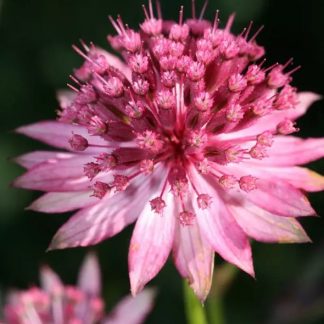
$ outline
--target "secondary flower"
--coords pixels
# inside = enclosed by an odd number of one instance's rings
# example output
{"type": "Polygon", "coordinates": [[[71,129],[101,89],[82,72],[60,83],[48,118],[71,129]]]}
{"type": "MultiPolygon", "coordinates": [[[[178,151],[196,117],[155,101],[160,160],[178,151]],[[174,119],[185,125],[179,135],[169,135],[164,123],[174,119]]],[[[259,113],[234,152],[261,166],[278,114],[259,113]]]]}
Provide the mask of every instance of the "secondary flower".
{"type": "Polygon", "coordinates": [[[136,221],[129,252],[129,270],[132,294],[136,294],[158,273],[172,251],[175,264],[181,275],[189,280],[192,287],[201,300],[205,299],[210,289],[215,252],[248,273],[254,275],[249,237],[263,242],[303,242],[310,241],[295,217],[316,214],[303,192],[324,190],[324,177],[298,166],[324,156],[324,139],[301,139],[290,135],[298,130],[295,122],[319,96],[309,92],[298,93],[290,84],[294,70],[289,70],[289,62],[265,67],[265,61],[258,61],[266,52],[255,42],[256,34],[250,36],[251,25],[237,36],[230,32],[234,17],[229,18],[224,29],[219,27],[218,12],[213,22],[194,17],[184,20],[182,7],[177,22],[162,19],[160,9],[156,18],[150,1],[149,8],[144,7],[145,19],[137,32],[124,23],[121,18],[110,19],[118,35],[108,37],[111,46],[121,54],[121,59],[91,44],[73,48],[86,60],[71,78],[75,85],[70,85],[73,91],[59,93],[60,107],[58,121],[46,121],[18,128],[18,132],[67,151],[63,152],[37,151],[21,156],[16,161],[29,170],[15,181],[15,186],[47,192],[29,207],[34,210],[53,213],[80,209],[59,229],[50,246],[50,250],[95,244],[118,233],[128,225],[136,221]]]}
{"type": "Polygon", "coordinates": [[[152,307],[154,295],[153,291],[148,289],[144,291],[135,298],[128,296],[123,299],[113,310],[110,315],[104,315],[104,302],[100,295],[101,285],[98,261],[94,255],[89,254],[86,258],[80,270],[77,286],[65,285],[63,284],[57,274],[48,267],[43,267],[40,273],[41,287],[32,287],[27,290],[12,292],[8,297],[8,301],[4,308],[5,324],[39,324],[43,323],[54,324],[93,324],[97,323],[106,324],[115,324],[122,323],[139,324],[143,322],[146,316],[152,307]]]}

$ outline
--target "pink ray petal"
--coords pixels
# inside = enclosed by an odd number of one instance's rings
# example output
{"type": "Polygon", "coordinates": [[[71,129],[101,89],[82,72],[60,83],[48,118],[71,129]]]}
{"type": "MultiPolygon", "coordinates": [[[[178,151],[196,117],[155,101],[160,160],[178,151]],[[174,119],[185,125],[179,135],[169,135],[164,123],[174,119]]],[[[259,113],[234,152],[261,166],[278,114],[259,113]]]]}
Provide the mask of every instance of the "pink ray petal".
{"type": "Polygon", "coordinates": [[[240,226],[245,232],[247,235],[256,240],[264,242],[285,243],[297,243],[310,242],[309,238],[297,220],[293,218],[283,217],[273,214],[251,203],[244,199],[240,199],[239,204],[230,204],[230,209],[234,217],[240,226]]]}
{"type": "Polygon", "coordinates": [[[273,145],[269,148],[268,153],[269,156],[259,161],[256,161],[256,163],[264,165],[279,166],[284,166],[304,164],[324,157],[324,138],[314,138],[304,139],[292,136],[276,136],[273,145]]]}
{"type": "Polygon", "coordinates": [[[117,69],[121,72],[130,80],[131,78],[131,70],[128,65],[125,64],[118,56],[114,55],[107,51],[101,48],[96,47],[96,51],[99,51],[99,55],[100,54],[106,57],[107,61],[107,63],[117,69]]]}
{"type": "Polygon", "coordinates": [[[280,178],[280,173],[277,177],[277,175],[264,172],[262,167],[258,167],[254,164],[249,162],[242,162],[241,164],[234,167],[229,166],[223,167],[218,165],[218,170],[225,170],[231,173],[237,178],[249,174],[257,178],[257,189],[247,192],[242,190],[240,191],[242,195],[252,202],[274,214],[290,217],[294,217],[315,215],[316,213],[305,195],[286,180],[280,178]]]}
{"type": "Polygon", "coordinates": [[[24,174],[16,179],[13,184],[14,186],[27,189],[31,189],[45,191],[54,191],[58,192],[67,191],[76,191],[87,190],[90,184],[89,178],[85,177],[83,169],[85,163],[92,161],[93,157],[86,155],[79,155],[72,158],[60,160],[55,160],[53,159],[38,165],[29,170],[24,174]]]}
{"type": "Polygon", "coordinates": [[[121,300],[108,316],[102,321],[102,324],[140,324],[144,322],[148,314],[152,309],[154,300],[156,293],[154,289],[145,289],[135,297],[127,296],[121,300]]]}
{"type": "Polygon", "coordinates": [[[81,210],[71,217],[58,231],[55,235],[50,245],[49,249],[61,249],[71,247],[93,245],[118,233],[128,225],[134,222],[140,214],[147,201],[160,185],[157,180],[156,175],[151,178],[141,175],[133,181],[125,191],[117,193],[113,196],[106,196],[93,206],[81,210]]]}
{"type": "Polygon", "coordinates": [[[56,96],[59,103],[60,107],[65,108],[69,107],[73,102],[76,96],[76,92],[75,92],[71,90],[60,90],[58,91],[57,92],[57,96],[56,96]]]}
{"type": "Polygon", "coordinates": [[[260,118],[257,122],[253,124],[249,127],[232,132],[219,135],[219,139],[226,140],[242,138],[257,135],[264,132],[268,130],[275,130],[277,126],[280,122],[286,118],[294,120],[305,114],[308,109],[314,102],[321,99],[321,96],[311,92],[302,92],[298,94],[299,104],[294,108],[288,110],[280,111],[274,111],[270,114],[264,116],[260,118]]]}
{"type": "Polygon", "coordinates": [[[57,274],[47,266],[43,266],[40,271],[40,279],[42,288],[47,292],[56,294],[64,288],[63,284],[61,280],[57,274]]]}
{"type": "Polygon", "coordinates": [[[316,213],[310,204],[306,196],[302,192],[286,182],[278,180],[272,178],[272,181],[260,179],[257,182],[258,188],[248,193],[244,193],[244,196],[249,200],[259,206],[272,213],[283,216],[292,217],[306,216],[315,215],[316,213]]]}
{"type": "Polygon", "coordinates": [[[173,255],[175,264],[182,277],[187,279],[191,287],[202,303],[206,298],[211,287],[214,261],[214,253],[209,244],[203,239],[196,221],[193,225],[187,226],[181,226],[178,222],[176,227],[175,240],[173,250],[173,255]]]}
{"type": "Polygon", "coordinates": [[[225,205],[218,193],[209,183],[192,168],[191,169],[191,173],[193,177],[196,188],[202,193],[208,193],[212,198],[212,206],[206,209],[201,209],[198,207],[196,199],[193,199],[193,206],[196,214],[196,218],[202,235],[207,239],[212,248],[226,260],[229,262],[234,264],[252,276],[254,275],[251,247],[245,234],[236,222],[233,216],[225,205]]]}
{"type": "Polygon", "coordinates": [[[14,161],[21,166],[27,169],[30,169],[39,164],[43,162],[45,162],[53,160],[61,160],[68,159],[78,156],[75,154],[62,152],[48,151],[36,151],[28,153],[22,155],[15,158],[14,161]]]}
{"type": "Polygon", "coordinates": [[[258,164],[249,163],[254,172],[258,169],[258,173],[265,178],[279,179],[281,182],[284,181],[296,188],[301,189],[305,191],[312,192],[320,191],[324,190],[324,177],[321,175],[309,169],[301,167],[294,166],[288,167],[280,167],[262,166],[258,164]]]}
{"type": "MultiPolygon", "coordinates": [[[[99,145],[107,146],[107,141],[98,136],[90,137],[85,127],[67,124],[55,121],[43,121],[40,122],[23,126],[16,129],[16,132],[27,136],[45,143],[52,146],[69,150],[72,150],[69,141],[70,137],[74,134],[78,134],[88,139],[89,143],[99,145]]],[[[87,148],[87,152],[91,152],[91,148],[87,148]]],[[[98,151],[97,147],[94,151],[98,151]]]]}
{"type": "Polygon", "coordinates": [[[93,191],[85,191],[83,192],[78,191],[74,192],[50,192],[43,195],[32,203],[27,209],[36,211],[40,212],[51,213],[62,213],[78,209],[87,207],[94,204],[98,203],[98,198],[91,196],[93,191]]]}
{"type": "Polygon", "coordinates": [[[174,238],[175,223],[173,195],[168,192],[166,200],[166,206],[162,214],[155,213],[151,208],[149,203],[145,206],[139,218],[136,223],[132,236],[129,251],[129,256],[128,260],[129,264],[129,272],[132,294],[135,295],[142,290],[146,283],[156,276],[165,263],[171,250],[174,238]]]}
{"type": "Polygon", "coordinates": [[[89,295],[94,297],[95,296],[100,296],[101,292],[101,277],[99,263],[97,256],[93,253],[88,253],[81,267],[78,278],[78,287],[89,295]]]}

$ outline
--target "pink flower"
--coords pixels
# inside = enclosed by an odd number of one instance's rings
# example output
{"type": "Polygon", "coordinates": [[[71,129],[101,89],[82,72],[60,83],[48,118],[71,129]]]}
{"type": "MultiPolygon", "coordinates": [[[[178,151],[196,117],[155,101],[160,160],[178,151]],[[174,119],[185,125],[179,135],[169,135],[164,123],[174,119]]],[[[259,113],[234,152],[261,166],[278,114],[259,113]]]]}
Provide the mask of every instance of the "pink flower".
{"type": "Polygon", "coordinates": [[[93,45],[82,44],[83,50],[73,47],[86,61],[74,74],[74,93],[59,94],[61,105],[58,121],[46,121],[18,128],[18,132],[68,152],[37,151],[18,157],[17,162],[27,168],[27,172],[14,182],[17,187],[45,191],[29,208],[38,211],[53,213],[80,210],[59,229],[49,248],[54,249],[93,245],[118,233],[131,223],[136,222],[129,250],[129,270],[132,294],[136,294],[161,270],[171,252],[180,275],[187,278],[198,297],[204,301],[209,291],[213,272],[214,252],[253,276],[252,256],[249,238],[265,242],[309,242],[308,237],[295,217],[316,214],[303,192],[324,190],[324,177],[299,165],[324,157],[324,139],[302,139],[289,135],[298,130],[294,123],[319,96],[309,92],[298,93],[290,84],[293,70],[288,71],[288,64],[265,67],[256,61],[264,55],[264,49],[255,42],[256,35],[249,36],[250,27],[236,37],[230,31],[234,16],[230,17],[224,29],[219,28],[217,16],[213,22],[195,18],[184,20],[181,8],[178,22],[163,21],[158,7],[158,17],[154,16],[151,1],[148,10],[144,9],[145,19],[138,32],[131,29],[120,19],[111,21],[118,35],[108,37],[111,46],[121,54],[122,60],[93,45]]]}
{"type": "Polygon", "coordinates": [[[4,308],[5,324],[39,324],[43,323],[60,324],[93,324],[97,323],[108,324],[119,324],[123,323],[138,324],[142,323],[152,307],[154,295],[153,290],[149,289],[145,290],[135,298],[128,296],[123,299],[113,310],[110,315],[104,315],[104,302],[100,295],[101,288],[99,267],[97,259],[94,255],[89,254],[86,258],[80,271],[77,286],[64,285],[61,281],[57,274],[48,267],[42,267],[40,275],[41,283],[41,287],[32,287],[27,290],[12,292],[9,296],[7,303],[4,308]]]}

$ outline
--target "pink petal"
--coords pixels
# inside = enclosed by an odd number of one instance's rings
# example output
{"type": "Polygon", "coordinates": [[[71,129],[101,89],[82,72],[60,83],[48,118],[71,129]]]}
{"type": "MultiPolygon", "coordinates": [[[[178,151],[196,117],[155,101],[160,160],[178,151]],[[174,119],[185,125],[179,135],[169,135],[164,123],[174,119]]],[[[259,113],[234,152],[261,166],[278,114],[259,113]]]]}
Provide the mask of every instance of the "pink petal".
{"type": "Polygon", "coordinates": [[[237,203],[230,204],[230,209],[236,220],[245,233],[256,240],[264,242],[293,243],[311,242],[310,240],[305,232],[297,220],[293,218],[283,217],[273,214],[243,199],[242,199],[237,203]]]}
{"type": "Polygon", "coordinates": [[[117,69],[121,72],[130,80],[131,80],[131,71],[129,67],[117,56],[110,53],[103,49],[96,47],[96,51],[99,51],[100,54],[106,57],[107,61],[107,63],[117,69]]]}
{"type": "Polygon", "coordinates": [[[187,279],[191,287],[202,303],[206,298],[211,287],[214,261],[214,253],[209,244],[205,242],[196,223],[190,226],[182,226],[178,223],[176,230],[173,252],[174,260],[175,264],[181,275],[187,279]]]}
{"type": "Polygon", "coordinates": [[[66,108],[70,106],[76,96],[76,92],[75,92],[71,90],[59,90],[57,93],[57,99],[61,108],[66,108]]]}
{"type": "MultiPolygon", "coordinates": [[[[90,137],[85,127],[67,124],[55,121],[44,121],[20,127],[16,131],[16,132],[30,137],[37,140],[41,141],[49,145],[60,148],[71,150],[71,147],[68,141],[73,134],[78,134],[88,139],[90,144],[103,145],[107,145],[107,141],[97,136],[90,137]]],[[[92,148],[88,148],[86,152],[90,152],[92,148]]]]}
{"type": "Polygon", "coordinates": [[[41,269],[40,274],[40,279],[42,288],[47,292],[57,294],[57,292],[64,289],[63,283],[61,281],[58,275],[52,270],[47,266],[43,266],[41,269]]]}
{"type": "Polygon", "coordinates": [[[159,185],[157,179],[161,173],[157,172],[157,175],[153,175],[151,178],[146,176],[141,175],[134,179],[125,191],[117,193],[113,197],[106,196],[100,200],[94,206],[85,208],[81,210],[70,218],[59,230],[55,235],[50,245],[49,249],[61,249],[71,247],[93,245],[118,233],[128,225],[136,220],[140,214],[148,200],[151,196],[152,192],[155,193],[159,185]]]}
{"type": "Polygon", "coordinates": [[[13,184],[14,186],[27,189],[46,191],[54,191],[58,192],[67,191],[74,191],[87,190],[90,184],[89,179],[84,174],[83,168],[84,164],[91,161],[93,157],[86,155],[78,155],[70,159],[56,160],[52,159],[41,164],[37,165],[15,180],[13,184]]]}
{"type": "Polygon", "coordinates": [[[268,153],[269,157],[267,157],[258,162],[263,165],[269,165],[288,166],[293,165],[304,164],[324,157],[324,138],[316,138],[302,139],[297,137],[291,136],[275,136],[273,145],[269,148],[268,153]]]}
{"type": "Polygon", "coordinates": [[[78,287],[83,291],[91,296],[100,296],[101,290],[101,277],[98,259],[94,253],[88,253],[81,267],[78,278],[78,287]]]}
{"type": "Polygon", "coordinates": [[[290,118],[294,120],[304,115],[314,102],[315,102],[322,99],[322,96],[312,92],[301,92],[298,94],[298,98],[299,102],[295,108],[289,110],[289,117],[287,118],[290,118]]]}
{"type": "Polygon", "coordinates": [[[245,234],[236,222],[233,216],[227,208],[222,200],[222,198],[216,190],[214,186],[212,186],[201,176],[197,172],[194,168],[191,168],[192,179],[194,180],[194,185],[200,193],[208,193],[212,198],[212,205],[206,209],[201,209],[198,207],[196,199],[193,199],[193,204],[196,215],[196,218],[202,235],[207,239],[213,249],[227,261],[234,264],[254,277],[251,247],[245,234]]]}
{"type": "Polygon", "coordinates": [[[156,292],[152,289],[145,289],[135,297],[127,296],[121,300],[108,316],[103,320],[102,324],[139,324],[144,323],[146,317],[153,307],[153,303],[156,292]]]}
{"type": "Polygon", "coordinates": [[[285,179],[281,179],[279,174],[273,174],[269,173],[259,164],[247,162],[243,162],[234,166],[226,165],[226,167],[218,165],[217,168],[222,172],[229,173],[238,178],[249,174],[257,178],[257,189],[249,192],[240,191],[242,195],[252,202],[274,214],[291,217],[307,216],[316,214],[305,195],[300,190],[296,188],[285,179]]]}
{"type": "Polygon", "coordinates": [[[277,177],[280,181],[284,181],[289,184],[296,188],[303,189],[301,190],[312,192],[320,191],[324,190],[324,177],[321,175],[313,171],[306,168],[300,167],[270,167],[265,166],[257,165],[257,167],[251,163],[251,167],[253,167],[255,172],[258,167],[261,178],[262,177],[275,179],[277,177]]]}
{"type": "Polygon", "coordinates": [[[219,135],[218,139],[224,140],[237,139],[257,135],[265,131],[270,130],[275,130],[277,125],[286,118],[294,120],[306,113],[308,109],[313,103],[322,97],[314,93],[308,92],[303,92],[298,94],[299,104],[294,108],[288,110],[280,111],[274,111],[269,114],[262,117],[255,123],[248,127],[240,130],[224,134],[219,135]]]}
{"type": "Polygon", "coordinates": [[[81,192],[78,191],[74,192],[50,192],[43,195],[32,203],[27,209],[36,211],[40,212],[51,213],[62,213],[78,209],[87,207],[96,203],[98,203],[98,198],[91,196],[93,191],[87,191],[81,192]]]}
{"type": "Polygon", "coordinates": [[[316,214],[305,195],[299,190],[284,181],[276,180],[272,178],[271,181],[260,179],[257,182],[258,189],[252,191],[248,193],[242,193],[247,199],[260,207],[265,209],[271,213],[278,215],[290,217],[295,217],[315,215],[316,214]]]}
{"type": "Polygon", "coordinates": [[[62,152],[42,151],[33,151],[35,152],[30,152],[20,156],[14,159],[15,162],[23,167],[27,169],[30,169],[35,166],[43,162],[45,162],[51,160],[58,160],[69,159],[76,156],[76,154],[62,152]]]}
{"type": "MultiPolygon", "coordinates": [[[[150,204],[148,202],[136,223],[131,240],[129,251],[129,272],[132,294],[135,295],[142,290],[146,283],[156,276],[165,263],[171,250],[174,237],[175,221],[173,196],[168,192],[166,200],[166,206],[162,214],[155,213],[151,208],[150,204]]],[[[169,190],[167,187],[166,192],[169,190]]]]}

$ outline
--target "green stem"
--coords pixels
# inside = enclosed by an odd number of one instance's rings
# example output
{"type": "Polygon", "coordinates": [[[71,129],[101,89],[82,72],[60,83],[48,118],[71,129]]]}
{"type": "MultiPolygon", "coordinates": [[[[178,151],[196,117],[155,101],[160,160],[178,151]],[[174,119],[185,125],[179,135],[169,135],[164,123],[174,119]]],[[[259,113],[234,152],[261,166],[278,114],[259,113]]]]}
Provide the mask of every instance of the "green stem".
{"type": "Polygon", "coordinates": [[[215,295],[208,298],[207,301],[207,308],[209,320],[211,324],[224,324],[225,322],[224,317],[223,306],[223,302],[221,297],[219,294],[215,294],[215,295]]]}
{"type": "Polygon", "coordinates": [[[225,322],[224,307],[223,302],[224,296],[232,283],[238,272],[237,268],[228,263],[224,263],[223,265],[216,267],[214,273],[213,282],[209,296],[207,300],[207,307],[208,317],[210,321],[210,324],[224,324],[225,322]]]}
{"type": "Polygon", "coordinates": [[[184,279],[183,289],[185,306],[185,310],[188,324],[206,324],[208,323],[206,318],[205,309],[188,284],[184,279]]]}

